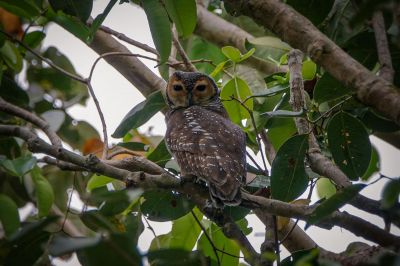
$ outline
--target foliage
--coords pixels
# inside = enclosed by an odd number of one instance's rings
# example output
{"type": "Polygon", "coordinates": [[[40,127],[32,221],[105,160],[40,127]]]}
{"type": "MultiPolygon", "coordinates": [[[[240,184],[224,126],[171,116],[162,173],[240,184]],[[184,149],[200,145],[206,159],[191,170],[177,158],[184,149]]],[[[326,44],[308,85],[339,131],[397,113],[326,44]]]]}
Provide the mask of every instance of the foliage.
{"type": "MultiPolygon", "coordinates": [[[[380,171],[380,155],[370,142],[370,136],[376,132],[392,133],[399,130],[399,126],[359,101],[350,89],[308,58],[303,59],[302,72],[305,87],[306,109],[296,112],[291,110],[287,53],[292,49],[287,43],[255,26],[252,20],[229,19],[243,29],[254,32],[257,38],[246,39],[241,47],[225,46],[195,34],[198,7],[194,0],[138,0],[133,2],[142,7],[146,15],[157,54],[159,70],[165,79],[171,54],[174,26],[180,41],[189,59],[199,61],[197,68],[215,79],[221,91],[220,96],[231,120],[243,129],[247,138],[247,147],[257,154],[266,157],[265,149],[261,147],[260,134],[269,140],[271,147],[278,152],[271,163],[270,176],[250,162],[249,172],[256,175],[245,189],[259,195],[292,205],[305,200],[303,195],[316,185],[319,196],[327,199],[317,203],[306,219],[309,226],[318,224],[357,196],[374,174],[380,171]],[[315,135],[323,155],[336,164],[353,184],[343,189],[332,181],[311,171],[308,157],[310,132],[315,135]],[[312,125],[311,131],[299,136],[293,119],[304,118],[312,125]],[[266,73],[256,67],[255,61],[280,67],[282,73],[266,73]]],[[[154,265],[238,265],[240,252],[247,258],[246,249],[237,242],[227,237],[221,227],[203,214],[191,196],[165,187],[157,189],[125,189],[126,184],[115,177],[88,172],[83,166],[75,171],[61,169],[48,163],[42,155],[31,153],[29,145],[14,136],[0,136],[0,220],[2,229],[0,243],[0,265],[37,265],[50,262],[51,257],[61,257],[75,252],[81,265],[143,265],[147,261],[154,265]],[[172,222],[172,231],[154,237],[148,251],[140,251],[137,246],[147,221],[172,222]],[[78,215],[69,210],[71,194],[79,196],[87,208],[78,215]],[[22,219],[17,210],[32,202],[34,211],[22,219]],[[66,222],[84,237],[66,236],[66,222]]],[[[95,34],[118,1],[110,0],[103,11],[91,21],[93,0],[48,1],[28,0],[0,0],[1,14],[7,13],[13,19],[3,19],[0,34],[0,97],[10,103],[24,109],[46,121],[63,142],[78,154],[101,156],[104,145],[97,130],[88,121],[78,121],[70,115],[69,109],[78,105],[85,105],[89,96],[87,80],[78,73],[66,55],[54,47],[44,47],[47,27],[55,23],[87,44],[93,42],[95,34]],[[18,31],[8,31],[9,26],[15,27],[18,31]]],[[[358,7],[356,1],[341,0],[335,1],[287,0],[286,3],[305,16],[334,42],[341,46],[354,58],[374,72],[380,67],[373,34],[368,23],[361,23],[378,7],[370,0],[358,7]]],[[[141,126],[167,106],[162,91],[156,90],[132,108],[122,120],[112,136],[121,140],[111,151],[129,151],[113,158],[120,161],[133,153],[177,175],[181,172],[167,150],[163,137],[140,133],[141,126]]],[[[398,176],[387,182],[382,192],[382,207],[386,218],[398,216],[400,184],[398,176]]],[[[247,235],[253,230],[247,226],[251,211],[247,206],[225,207],[223,214],[228,217],[247,235]]],[[[282,261],[282,265],[318,265],[319,249],[313,249],[294,253],[282,261]]],[[[37,126],[7,112],[0,112],[0,125],[13,125],[31,127],[33,132],[38,132],[37,126]]],[[[211,1],[208,9],[216,15],[227,16],[219,1],[211,1]]],[[[393,52],[394,69],[400,69],[398,53],[393,52]]],[[[395,35],[389,48],[395,52],[395,35]]],[[[118,4],[127,6],[129,1],[120,0],[118,4]]],[[[388,257],[381,260],[395,261],[395,257],[388,257]]],[[[397,74],[394,85],[400,84],[397,74]]]]}

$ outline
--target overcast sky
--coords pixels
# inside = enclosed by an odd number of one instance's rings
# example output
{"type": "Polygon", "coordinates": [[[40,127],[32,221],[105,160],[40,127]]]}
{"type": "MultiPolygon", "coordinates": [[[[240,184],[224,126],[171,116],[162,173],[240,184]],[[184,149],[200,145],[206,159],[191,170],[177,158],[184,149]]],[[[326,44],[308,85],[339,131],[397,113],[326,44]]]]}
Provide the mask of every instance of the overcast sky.
{"type": "MultiPolygon", "coordinates": [[[[144,99],[138,90],[115,70],[103,61],[97,65],[92,81],[93,86],[103,111],[108,129],[109,137],[126,113],[134,106],[144,99]]],[[[77,72],[87,78],[91,67],[98,55],[89,48],[82,42],[56,25],[48,27],[44,46],[55,46],[71,60],[77,72]]],[[[104,24],[138,41],[154,47],[145,14],[140,8],[127,4],[117,5],[113,9],[104,24]]],[[[329,250],[340,252],[344,250],[348,243],[363,240],[344,230],[338,228],[328,231],[315,227],[311,227],[306,232],[321,246],[329,250]]],[[[398,158],[400,158],[400,152],[377,138],[372,138],[373,143],[380,153],[382,162],[382,172],[388,176],[399,176],[398,158]]],[[[79,106],[71,108],[69,112],[75,119],[89,121],[98,131],[102,132],[98,114],[91,98],[84,107],[79,106]]],[[[263,241],[264,226],[252,215],[249,221],[254,230],[249,237],[252,244],[258,249],[263,241]]],[[[145,132],[149,126],[153,127],[153,133],[164,134],[166,129],[162,114],[158,114],[140,129],[145,132]]],[[[362,193],[378,200],[383,182],[379,182],[373,186],[365,189],[362,193]]],[[[139,247],[143,250],[147,249],[153,236],[149,230],[145,230],[140,239],[139,247]]],[[[170,223],[152,223],[157,235],[169,232],[170,223]]],[[[94,2],[92,17],[103,11],[108,1],[98,0],[94,2]]],[[[79,265],[75,258],[74,259],[66,263],[57,260],[57,265],[79,265]]],[[[142,61],[151,69],[158,74],[153,61],[142,61]]],[[[381,219],[369,216],[368,220],[372,223],[382,225],[381,219]]],[[[133,53],[147,54],[141,50],[128,46],[133,53]]],[[[346,206],[346,210],[358,215],[362,211],[353,212],[354,208],[346,206]]],[[[302,228],[305,223],[299,223],[302,228]]],[[[314,196],[313,201],[318,200],[314,196]]],[[[114,143],[118,141],[111,139],[114,143]]]]}

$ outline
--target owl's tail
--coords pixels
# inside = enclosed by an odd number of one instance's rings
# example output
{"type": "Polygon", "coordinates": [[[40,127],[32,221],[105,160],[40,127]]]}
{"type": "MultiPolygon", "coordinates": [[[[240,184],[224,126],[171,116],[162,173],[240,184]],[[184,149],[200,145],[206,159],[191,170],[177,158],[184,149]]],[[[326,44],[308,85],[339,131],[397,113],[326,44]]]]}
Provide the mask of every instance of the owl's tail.
{"type": "Polygon", "coordinates": [[[221,186],[215,186],[217,185],[210,184],[210,195],[214,205],[216,207],[222,208],[224,205],[233,206],[237,206],[241,204],[241,186],[239,182],[234,182],[230,183],[228,182],[221,186]]]}

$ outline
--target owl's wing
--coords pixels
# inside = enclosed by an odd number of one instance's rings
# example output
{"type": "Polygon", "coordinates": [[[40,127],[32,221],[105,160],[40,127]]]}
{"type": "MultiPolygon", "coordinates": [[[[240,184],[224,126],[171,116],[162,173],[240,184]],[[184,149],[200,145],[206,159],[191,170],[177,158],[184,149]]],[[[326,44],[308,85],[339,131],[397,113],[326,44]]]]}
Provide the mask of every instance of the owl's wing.
{"type": "Polygon", "coordinates": [[[245,176],[246,168],[246,155],[245,146],[246,140],[245,135],[241,129],[230,121],[220,115],[202,108],[198,108],[194,106],[169,117],[167,135],[166,137],[167,145],[177,160],[183,173],[195,175],[204,179],[215,186],[222,192],[226,191],[228,197],[233,197],[232,192],[238,189],[243,181],[245,176]]]}

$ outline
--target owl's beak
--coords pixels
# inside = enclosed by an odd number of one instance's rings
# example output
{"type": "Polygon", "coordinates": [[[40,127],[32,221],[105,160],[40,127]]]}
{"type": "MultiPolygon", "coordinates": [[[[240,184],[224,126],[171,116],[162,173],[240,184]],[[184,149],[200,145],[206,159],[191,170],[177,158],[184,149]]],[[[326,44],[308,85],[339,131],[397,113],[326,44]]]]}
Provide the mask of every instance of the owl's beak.
{"type": "Polygon", "coordinates": [[[190,107],[193,103],[192,98],[192,93],[190,90],[188,93],[188,104],[190,107]]]}

